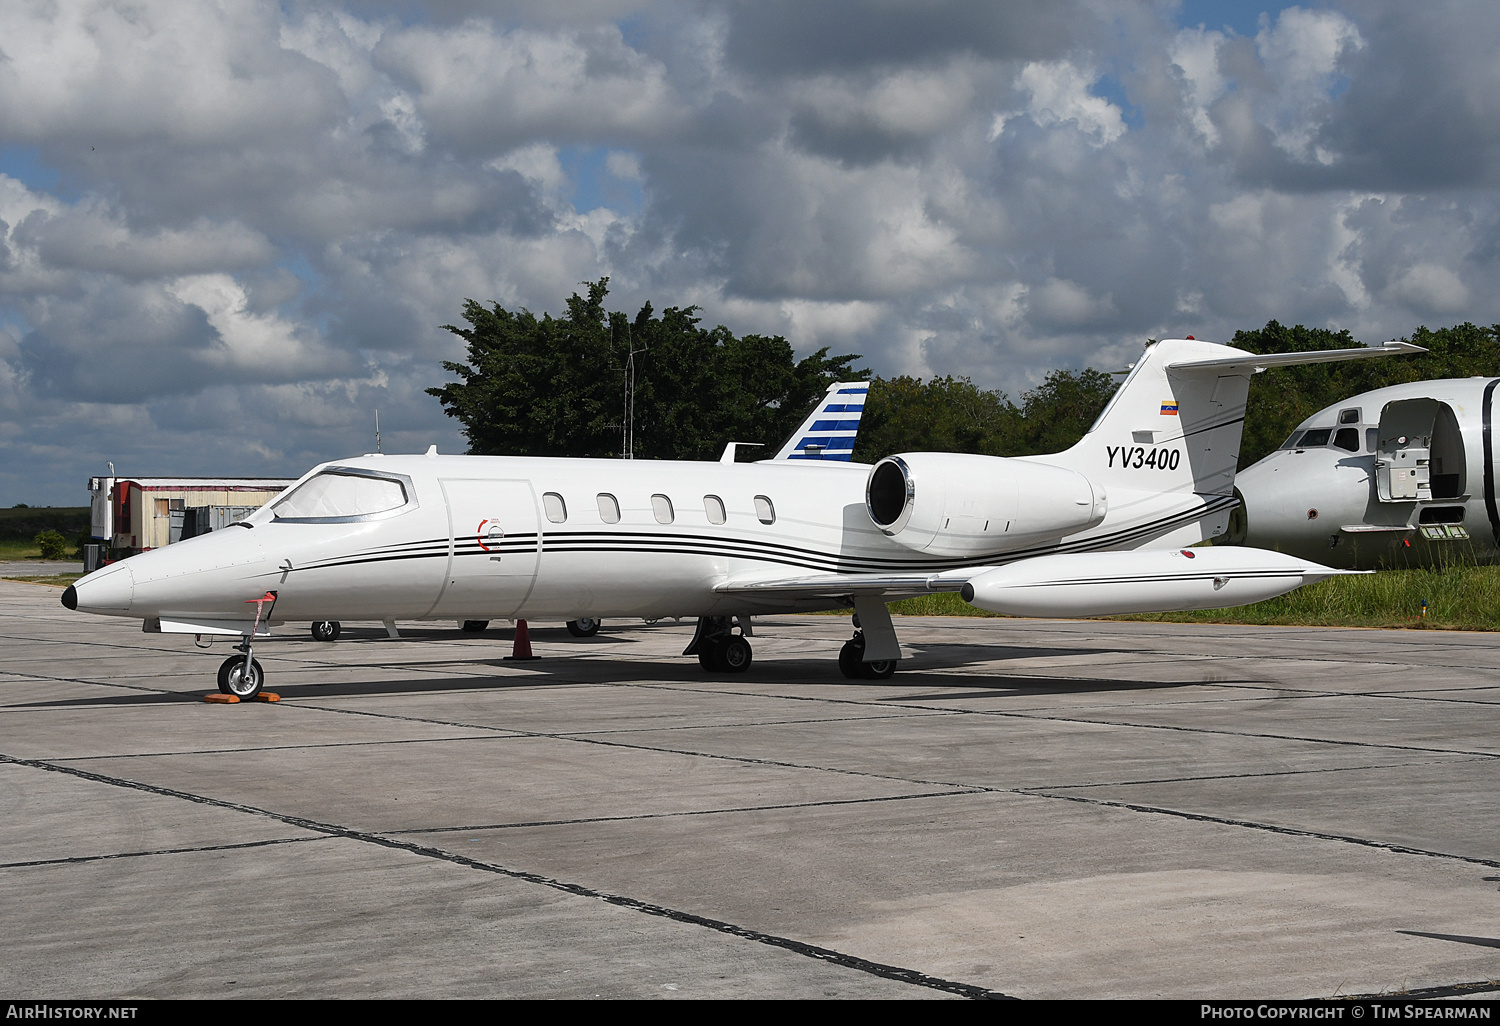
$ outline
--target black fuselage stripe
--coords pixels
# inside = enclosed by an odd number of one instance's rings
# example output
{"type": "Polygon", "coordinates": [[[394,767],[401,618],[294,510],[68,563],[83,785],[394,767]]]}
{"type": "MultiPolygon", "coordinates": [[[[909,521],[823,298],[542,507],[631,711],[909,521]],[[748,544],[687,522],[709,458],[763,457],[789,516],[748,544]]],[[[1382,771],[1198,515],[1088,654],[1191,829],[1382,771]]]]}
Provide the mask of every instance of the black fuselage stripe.
{"type": "MultiPolygon", "coordinates": [[[[689,536],[654,533],[609,535],[604,532],[578,532],[590,538],[587,542],[547,535],[540,549],[530,540],[525,548],[501,549],[490,554],[482,551],[457,552],[455,556],[530,555],[605,553],[663,554],[716,559],[739,559],[834,573],[902,572],[909,573],[932,573],[1013,562],[1042,555],[1099,548],[1196,520],[1234,502],[1230,497],[1218,497],[1207,505],[1096,538],[1009,552],[990,553],[967,558],[915,560],[892,557],[847,556],[781,545],[737,541],[725,542],[689,536]]],[[[384,553],[372,552],[298,568],[292,572],[417,559],[448,559],[447,551],[384,553]]]]}

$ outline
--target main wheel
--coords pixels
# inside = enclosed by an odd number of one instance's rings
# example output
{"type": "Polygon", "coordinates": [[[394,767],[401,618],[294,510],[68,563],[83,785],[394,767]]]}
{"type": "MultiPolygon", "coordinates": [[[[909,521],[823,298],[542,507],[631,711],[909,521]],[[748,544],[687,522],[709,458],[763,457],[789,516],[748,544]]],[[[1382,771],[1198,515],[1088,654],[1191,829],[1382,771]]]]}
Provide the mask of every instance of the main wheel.
{"type": "Polygon", "coordinates": [[[700,665],[704,670],[713,671],[717,669],[717,660],[718,644],[714,641],[708,641],[701,644],[697,654],[700,665]]]}
{"type": "Polygon", "coordinates": [[[250,659],[249,673],[246,673],[244,656],[234,655],[225,660],[218,672],[218,685],[220,692],[238,697],[242,701],[253,699],[261,690],[264,680],[263,670],[257,659],[250,659]]]}
{"type": "Polygon", "coordinates": [[[726,637],[714,650],[715,669],[731,673],[743,673],[750,667],[753,655],[749,642],[741,636],[726,637]]]}
{"type": "Polygon", "coordinates": [[[466,633],[478,633],[483,632],[488,626],[489,620],[465,620],[461,626],[461,630],[466,633]]]}
{"type": "Polygon", "coordinates": [[[891,678],[897,666],[897,660],[878,660],[862,664],[864,679],[879,680],[891,678]]]}
{"type": "Polygon", "coordinates": [[[841,649],[838,660],[839,668],[843,676],[849,679],[863,679],[863,665],[864,640],[862,635],[848,641],[841,649]]]}
{"type": "Polygon", "coordinates": [[[572,636],[581,638],[595,636],[600,629],[601,621],[594,618],[580,618],[573,620],[567,621],[566,626],[572,636]]]}
{"type": "Polygon", "coordinates": [[[325,620],[312,623],[311,628],[312,637],[316,640],[322,642],[332,642],[337,640],[341,632],[341,624],[337,621],[325,620]]]}

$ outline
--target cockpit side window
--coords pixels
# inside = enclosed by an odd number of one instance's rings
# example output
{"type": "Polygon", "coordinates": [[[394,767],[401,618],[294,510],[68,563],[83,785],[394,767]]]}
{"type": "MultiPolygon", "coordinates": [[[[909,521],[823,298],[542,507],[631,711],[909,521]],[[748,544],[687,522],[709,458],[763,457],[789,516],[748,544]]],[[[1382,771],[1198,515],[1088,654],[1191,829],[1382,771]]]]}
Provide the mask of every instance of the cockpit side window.
{"type": "Polygon", "coordinates": [[[1335,435],[1333,445],[1350,452],[1359,452],[1360,446],[1359,429],[1350,427],[1338,429],[1335,435]]]}
{"type": "Polygon", "coordinates": [[[302,483],[273,505],[272,511],[276,519],[281,521],[346,522],[370,518],[400,510],[410,502],[410,493],[402,479],[335,469],[320,473],[302,483]]]}

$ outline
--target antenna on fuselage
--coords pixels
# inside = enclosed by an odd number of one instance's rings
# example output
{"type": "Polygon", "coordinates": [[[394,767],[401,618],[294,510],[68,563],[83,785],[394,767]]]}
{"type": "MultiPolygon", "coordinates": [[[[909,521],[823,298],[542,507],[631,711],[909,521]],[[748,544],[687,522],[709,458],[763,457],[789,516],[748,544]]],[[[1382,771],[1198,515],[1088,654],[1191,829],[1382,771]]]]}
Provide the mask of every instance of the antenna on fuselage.
{"type": "Polygon", "coordinates": [[[633,460],[633,426],[635,395],[635,369],[634,356],[639,352],[647,352],[647,346],[640,349],[633,348],[629,322],[625,324],[626,336],[627,359],[624,375],[624,415],[620,426],[622,431],[622,459],[633,460]]]}

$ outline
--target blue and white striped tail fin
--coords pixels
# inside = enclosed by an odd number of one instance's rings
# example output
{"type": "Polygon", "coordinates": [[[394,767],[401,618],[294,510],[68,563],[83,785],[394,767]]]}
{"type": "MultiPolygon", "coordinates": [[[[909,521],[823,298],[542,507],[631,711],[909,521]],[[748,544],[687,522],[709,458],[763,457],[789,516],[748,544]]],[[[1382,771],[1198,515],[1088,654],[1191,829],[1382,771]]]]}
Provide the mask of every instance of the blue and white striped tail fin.
{"type": "Polygon", "coordinates": [[[864,408],[869,381],[835,382],[807,418],[790,437],[772,460],[824,460],[851,461],[855,440],[864,408]]]}

